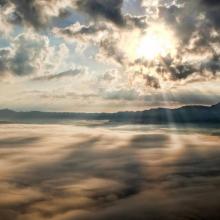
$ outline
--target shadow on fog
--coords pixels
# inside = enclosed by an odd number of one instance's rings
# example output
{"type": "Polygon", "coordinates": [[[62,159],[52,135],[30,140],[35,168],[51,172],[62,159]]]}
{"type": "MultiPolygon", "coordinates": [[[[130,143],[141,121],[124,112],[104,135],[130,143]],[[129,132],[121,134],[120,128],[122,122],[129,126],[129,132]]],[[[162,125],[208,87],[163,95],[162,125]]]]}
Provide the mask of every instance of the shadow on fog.
{"type": "Polygon", "coordinates": [[[175,139],[169,132],[157,130],[148,132],[144,129],[144,132],[109,130],[105,128],[95,129],[56,125],[52,126],[18,125],[0,127],[0,132],[4,130],[5,137],[0,137],[0,155],[4,155],[0,169],[0,177],[1,181],[0,188],[0,219],[9,220],[15,219],[22,220],[34,219],[71,220],[116,219],[136,220],[147,219],[152,220],[156,219],[171,220],[184,219],[188,220],[199,219],[219,219],[220,215],[218,211],[220,207],[218,199],[220,195],[220,159],[219,136],[196,132],[190,135],[182,132],[175,139]]]}
{"type": "Polygon", "coordinates": [[[26,145],[31,144],[40,140],[42,138],[40,137],[9,137],[11,138],[6,138],[0,139],[0,148],[6,148],[4,147],[8,148],[12,147],[12,148],[16,147],[16,148],[20,146],[21,147],[26,147],[26,145]]]}

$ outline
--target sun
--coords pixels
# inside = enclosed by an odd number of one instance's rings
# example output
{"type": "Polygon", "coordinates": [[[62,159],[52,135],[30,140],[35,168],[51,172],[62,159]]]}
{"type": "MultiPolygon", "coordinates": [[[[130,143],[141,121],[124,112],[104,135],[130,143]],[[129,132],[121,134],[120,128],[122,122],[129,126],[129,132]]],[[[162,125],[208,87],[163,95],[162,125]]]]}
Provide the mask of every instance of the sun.
{"type": "Polygon", "coordinates": [[[167,29],[164,25],[153,25],[152,27],[148,28],[145,34],[140,40],[137,47],[136,56],[139,58],[143,58],[148,60],[152,60],[157,58],[160,57],[164,57],[169,54],[174,54],[176,51],[176,41],[173,33],[167,29]]]}

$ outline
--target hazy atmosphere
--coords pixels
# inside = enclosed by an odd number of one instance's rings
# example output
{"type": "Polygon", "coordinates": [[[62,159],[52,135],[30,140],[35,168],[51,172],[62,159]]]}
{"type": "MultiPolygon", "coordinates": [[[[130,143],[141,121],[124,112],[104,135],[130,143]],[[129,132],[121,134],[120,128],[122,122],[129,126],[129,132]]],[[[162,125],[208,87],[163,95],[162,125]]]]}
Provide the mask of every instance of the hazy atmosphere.
{"type": "Polygon", "coordinates": [[[220,40],[220,1],[216,0],[0,0],[0,220],[220,220],[220,215],[220,40]]]}
{"type": "Polygon", "coordinates": [[[45,220],[49,219],[56,220],[95,220],[99,219],[106,220],[119,220],[124,219],[129,220],[162,219],[174,220],[178,219],[189,220],[218,220],[219,216],[220,152],[219,144],[220,140],[219,129],[210,130],[193,128],[189,129],[162,128],[150,126],[122,126],[109,128],[105,127],[93,127],[62,125],[8,125],[0,127],[0,131],[3,136],[0,140],[0,152],[1,160],[0,177],[1,181],[0,192],[0,215],[2,220],[45,220]]]}

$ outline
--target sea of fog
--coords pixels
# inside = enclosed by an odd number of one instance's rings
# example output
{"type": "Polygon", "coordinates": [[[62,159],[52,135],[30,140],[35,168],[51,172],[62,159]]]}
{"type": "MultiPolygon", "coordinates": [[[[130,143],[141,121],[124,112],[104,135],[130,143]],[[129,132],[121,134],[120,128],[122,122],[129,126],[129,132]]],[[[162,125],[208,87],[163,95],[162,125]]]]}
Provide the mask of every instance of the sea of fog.
{"type": "Polygon", "coordinates": [[[78,121],[78,122],[54,124],[0,124],[0,220],[220,220],[220,127],[209,125],[198,126],[192,125],[183,126],[171,124],[167,125],[120,125],[94,121],[78,121]]]}

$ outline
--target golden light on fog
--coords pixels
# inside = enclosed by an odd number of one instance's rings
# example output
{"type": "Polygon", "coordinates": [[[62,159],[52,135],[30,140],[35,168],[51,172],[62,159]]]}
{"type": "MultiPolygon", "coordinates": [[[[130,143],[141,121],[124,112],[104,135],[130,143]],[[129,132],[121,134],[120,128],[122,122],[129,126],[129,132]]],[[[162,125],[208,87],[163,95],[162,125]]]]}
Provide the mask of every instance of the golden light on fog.
{"type": "Polygon", "coordinates": [[[168,28],[162,25],[155,25],[152,27],[148,28],[147,32],[145,34],[140,40],[137,47],[136,56],[139,58],[143,58],[148,60],[152,60],[156,58],[161,56],[163,57],[169,54],[175,54],[176,50],[176,41],[173,33],[167,29],[168,28]]]}

